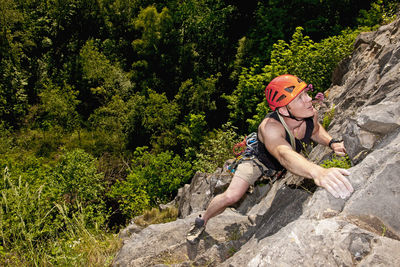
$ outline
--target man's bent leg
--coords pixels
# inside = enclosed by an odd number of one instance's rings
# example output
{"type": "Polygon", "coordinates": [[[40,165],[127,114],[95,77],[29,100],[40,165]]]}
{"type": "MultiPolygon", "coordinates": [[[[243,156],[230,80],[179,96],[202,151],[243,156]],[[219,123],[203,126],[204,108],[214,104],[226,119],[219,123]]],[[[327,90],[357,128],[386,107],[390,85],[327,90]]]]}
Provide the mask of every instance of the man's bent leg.
{"type": "Polygon", "coordinates": [[[249,187],[249,183],[238,176],[234,176],[230,184],[225,192],[221,194],[216,196],[210,203],[206,211],[203,216],[203,218],[199,217],[195,219],[195,224],[190,230],[187,236],[187,241],[190,243],[195,243],[204,230],[206,224],[209,219],[219,214],[225,210],[229,206],[237,202],[242,197],[249,187]]]}
{"type": "Polygon", "coordinates": [[[229,206],[235,203],[240,200],[242,196],[246,193],[250,185],[248,182],[239,177],[235,175],[232,179],[230,184],[225,192],[221,194],[216,196],[210,203],[208,207],[203,216],[204,224],[206,224],[209,219],[221,213],[229,206]]]}
{"type": "Polygon", "coordinates": [[[204,230],[206,224],[208,220],[224,211],[227,207],[239,201],[246,192],[251,184],[253,184],[260,177],[261,173],[258,167],[254,162],[250,161],[246,161],[238,165],[234,176],[230,184],[225,192],[221,194],[216,196],[210,203],[202,218],[201,215],[195,219],[195,224],[190,230],[187,235],[187,241],[190,243],[195,243],[198,239],[204,230]]]}

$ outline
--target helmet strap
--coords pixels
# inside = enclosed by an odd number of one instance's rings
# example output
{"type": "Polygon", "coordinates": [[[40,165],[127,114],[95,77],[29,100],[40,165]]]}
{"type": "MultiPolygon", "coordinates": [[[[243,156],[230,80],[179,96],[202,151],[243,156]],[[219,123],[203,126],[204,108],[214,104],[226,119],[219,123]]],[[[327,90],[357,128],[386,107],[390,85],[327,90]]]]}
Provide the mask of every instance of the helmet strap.
{"type": "Polygon", "coordinates": [[[304,121],[305,119],[304,118],[300,119],[299,119],[294,116],[293,115],[288,108],[287,108],[289,115],[288,117],[297,121],[304,121]]]}
{"type": "Polygon", "coordinates": [[[284,117],[293,119],[297,121],[304,121],[305,119],[306,118],[299,119],[294,116],[293,115],[290,111],[288,107],[289,106],[286,106],[286,110],[288,111],[289,116],[281,114],[280,115],[284,117]]]}

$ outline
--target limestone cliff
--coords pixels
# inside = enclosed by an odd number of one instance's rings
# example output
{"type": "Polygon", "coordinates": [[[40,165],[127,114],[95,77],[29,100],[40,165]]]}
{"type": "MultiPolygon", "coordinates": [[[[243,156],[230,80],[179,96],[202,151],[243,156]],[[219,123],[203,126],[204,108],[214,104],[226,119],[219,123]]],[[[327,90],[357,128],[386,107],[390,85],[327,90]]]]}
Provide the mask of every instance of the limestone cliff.
{"type": "MultiPolygon", "coordinates": [[[[225,189],[232,177],[223,168],[210,175],[196,174],[191,183],[181,189],[177,201],[180,211],[180,219],[170,223],[155,225],[130,233],[131,225],[126,232],[124,245],[114,261],[113,266],[304,266],[400,266],[400,76],[400,19],[390,24],[381,27],[375,32],[362,33],[356,40],[353,54],[339,65],[333,76],[332,85],[328,92],[329,107],[335,105],[336,114],[328,130],[334,138],[343,138],[353,165],[349,179],[356,190],[347,200],[335,199],[324,190],[319,188],[313,193],[300,187],[290,186],[290,182],[300,178],[289,175],[274,184],[260,184],[246,194],[240,203],[211,220],[198,245],[186,244],[185,236],[198,213],[204,210],[211,198],[225,189]]],[[[332,153],[327,147],[317,146],[310,155],[311,160],[318,162],[329,157],[332,153]]]]}

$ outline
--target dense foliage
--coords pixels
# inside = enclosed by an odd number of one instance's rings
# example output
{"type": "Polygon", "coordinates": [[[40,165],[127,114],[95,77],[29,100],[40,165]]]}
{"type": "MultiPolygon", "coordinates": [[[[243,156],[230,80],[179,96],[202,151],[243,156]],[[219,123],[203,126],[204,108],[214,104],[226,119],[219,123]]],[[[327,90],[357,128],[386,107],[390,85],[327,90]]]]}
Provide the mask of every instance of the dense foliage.
{"type": "Polygon", "coordinates": [[[31,0],[1,0],[0,5],[0,167],[0,265],[109,265],[113,252],[119,247],[113,234],[133,216],[172,199],[183,184],[188,183],[196,171],[212,172],[230,157],[233,144],[255,128],[269,110],[264,100],[264,87],[278,74],[292,73],[313,84],[320,93],[329,87],[331,74],[337,64],[351,53],[354,39],[361,30],[369,30],[394,18],[400,4],[393,0],[362,1],[358,0],[243,1],[197,0],[178,1],[80,0],[47,1],[31,0]]]}

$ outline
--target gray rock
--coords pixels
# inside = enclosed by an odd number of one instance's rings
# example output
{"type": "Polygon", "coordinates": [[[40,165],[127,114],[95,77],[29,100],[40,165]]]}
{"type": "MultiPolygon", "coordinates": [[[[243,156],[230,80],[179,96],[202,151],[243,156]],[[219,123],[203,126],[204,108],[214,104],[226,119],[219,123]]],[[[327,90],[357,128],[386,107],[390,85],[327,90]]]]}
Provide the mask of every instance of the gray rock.
{"type": "Polygon", "coordinates": [[[119,233],[119,238],[125,241],[131,238],[132,235],[140,232],[144,228],[140,226],[139,226],[134,223],[131,223],[119,233]]]}
{"type": "Polygon", "coordinates": [[[172,262],[179,262],[183,266],[190,261],[200,265],[206,262],[212,262],[219,263],[226,259],[230,249],[233,248],[232,241],[238,241],[251,225],[246,216],[242,216],[228,208],[225,212],[217,216],[210,221],[205,231],[202,235],[202,239],[198,243],[193,245],[186,242],[186,235],[194,221],[196,213],[186,217],[169,223],[152,225],[133,235],[124,245],[117,255],[112,266],[155,266],[158,264],[169,264],[172,262]]]}
{"type": "Polygon", "coordinates": [[[232,178],[232,176],[229,172],[223,171],[219,169],[213,174],[196,173],[192,180],[191,185],[185,185],[181,191],[178,202],[179,208],[178,217],[183,218],[192,213],[196,213],[205,210],[212,198],[216,195],[223,192],[229,185],[232,178]]]}
{"type": "Polygon", "coordinates": [[[357,125],[362,129],[368,132],[374,133],[380,135],[385,135],[397,129],[400,125],[400,106],[398,102],[388,101],[384,101],[378,104],[365,107],[361,110],[360,115],[357,119],[357,125]]]}
{"type": "Polygon", "coordinates": [[[376,226],[370,225],[382,233],[382,227],[388,228],[395,236],[400,237],[400,186],[399,182],[400,164],[400,136],[397,136],[389,146],[371,153],[368,157],[380,158],[384,157],[386,161],[381,163],[377,160],[368,160],[356,167],[359,169],[364,166],[367,169],[373,170],[371,174],[363,179],[367,178],[367,182],[362,183],[360,189],[356,191],[347,203],[342,213],[354,217],[359,217],[359,221],[366,216],[378,218],[383,224],[376,226]],[[369,166],[365,165],[372,164],[369,166]]]}
{"type": "Polygon", "coordinates": [[[356,265],[365,266],[399,266],[400,262],[399,253],[399,241],[373,234],[345,221],[338,218],[332,218],[320,220],[314,220],[302,218],[290,224],[283,228],[276,234],[265,238],[261,240],[254,238],[250,240],[239,251],[220,266],[352,266],[356,265]]]}

